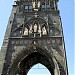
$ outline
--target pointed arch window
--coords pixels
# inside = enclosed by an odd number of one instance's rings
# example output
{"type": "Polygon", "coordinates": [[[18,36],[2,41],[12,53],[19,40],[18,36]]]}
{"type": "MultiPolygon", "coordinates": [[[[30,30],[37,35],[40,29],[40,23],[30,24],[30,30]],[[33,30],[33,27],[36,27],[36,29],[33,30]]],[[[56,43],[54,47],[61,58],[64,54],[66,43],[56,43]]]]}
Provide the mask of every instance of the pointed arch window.
{"type": "Polygon", "coordinates": [[[32,5],[29,5],[29,9],[32,9],[33,8],[32,5]]]}
{"type": "Polygon", "coordinates": [[[50,7],[50,1],[47,1],[46,6],[47,9],[51,8],[50,7]]]}
{"type": "Polygon", "coordinates": [[[54,27],[50,27],[50,35],[53,36],[55,35],[55,28],[54,27]]]}
{"type": "Polygon", "coordinates": [[[42,7],[43,10],[45,7],[45,3],[43,2],[41,7],[42,7]]]}
{"type": "Polygon", "coordinates": [[[48,4],[47,3],[46,8],[50,8],[50,5],[48,4]]]}
{"type": "Polygon", "coordinates": [[[24,9],[25,8],[27,11],[28,9],[28,5],[25,5],[24,9]]]}

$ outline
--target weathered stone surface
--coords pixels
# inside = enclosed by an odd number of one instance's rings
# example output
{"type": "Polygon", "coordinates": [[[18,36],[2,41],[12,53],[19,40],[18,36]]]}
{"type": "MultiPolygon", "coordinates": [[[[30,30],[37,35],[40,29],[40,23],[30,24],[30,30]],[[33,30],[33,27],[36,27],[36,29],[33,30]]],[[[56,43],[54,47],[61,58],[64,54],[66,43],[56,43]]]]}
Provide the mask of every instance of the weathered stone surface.
{"type": "Polygon", "coordinates": [[[27,0],[16,1],[16,5],[13,5],[13,7],[8,23],[4,39],[2,47],[0,53],[0,75],[17,75],[15,74],[23,75],[27,75],[28,72],[32,66],[38,63],[40,63],[46,66],[51,73],[51,75],[68,75],[67,68],[66,60],[66,56],[65,52],[63,36],[62,31],[62,26],[60,17],[56,2],[52,0],[48,2],[48,0],[45,1],[43,0],[40,1],[41,4],[39,9],[37,6],[38,2],[35,1],[35,3],[36,5],[34,9],[32,5],[32,8],[26,8],[31,6],[33,2],[30,0],[30,2],[27,0]],[[42,7],[42,3],[43,1],[46,4],[44,6],[47,8],[42,7]]]}

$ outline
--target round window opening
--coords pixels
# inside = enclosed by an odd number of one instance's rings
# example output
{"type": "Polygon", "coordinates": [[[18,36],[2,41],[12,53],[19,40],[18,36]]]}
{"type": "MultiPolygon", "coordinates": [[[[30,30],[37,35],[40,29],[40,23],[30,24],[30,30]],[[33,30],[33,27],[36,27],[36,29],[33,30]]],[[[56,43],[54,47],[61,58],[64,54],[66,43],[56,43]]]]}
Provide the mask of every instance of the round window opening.
{"type": "Polygon", "coordinates": [[[43,65],[39,63],[35,65],[28,71],[27,75],[51,75],[50,71],[43,65]]]}

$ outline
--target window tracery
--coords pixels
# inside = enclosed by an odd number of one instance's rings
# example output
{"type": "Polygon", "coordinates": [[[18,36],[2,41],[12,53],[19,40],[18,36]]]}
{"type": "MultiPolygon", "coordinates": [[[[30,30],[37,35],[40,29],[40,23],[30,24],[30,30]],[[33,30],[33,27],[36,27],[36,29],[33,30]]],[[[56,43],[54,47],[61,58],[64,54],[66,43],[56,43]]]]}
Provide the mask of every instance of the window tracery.
{"type": "Polygon", "coordinates": [[[46,24],[41,23],[40,25],[40,22],[36,20],[37,21],[32,22],[32,24],[29,24],[24,27],[24,30],[23,35],[26,36],[31,36],[32,34],[33,38],[35,35],[35,37],[39,37],[46,36],[48,34],[46,24]],[[26,28],[26,26],[27,26],[27,27],[26,28]]]}

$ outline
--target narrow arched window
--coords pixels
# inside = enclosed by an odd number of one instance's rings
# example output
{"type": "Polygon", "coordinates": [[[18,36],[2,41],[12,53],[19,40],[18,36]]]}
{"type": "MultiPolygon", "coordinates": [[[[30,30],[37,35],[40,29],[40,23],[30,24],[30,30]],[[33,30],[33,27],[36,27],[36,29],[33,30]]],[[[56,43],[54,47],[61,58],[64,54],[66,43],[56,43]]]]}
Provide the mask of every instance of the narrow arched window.
{"type": "Polygon", "coordinates": [[[43,10],[45,7],[45,3],[43,2],[41,7],[42,7],[43,10]]]}
{"type": "Polygon", "coordinates": [[[46,4],[46,9],[50,9],[50,1],[47,1],[46,4]]]}
{"type": "Polygon", "coordinates": [[[29,10],[31,10],[33,8],[32,5],[29,5],[29,10]]]}
{"type": "Polygon", "coordinates": [[[25,7],[25,10],[28,10],[28,5],[25,5],[24,9],[25,7]]]}

